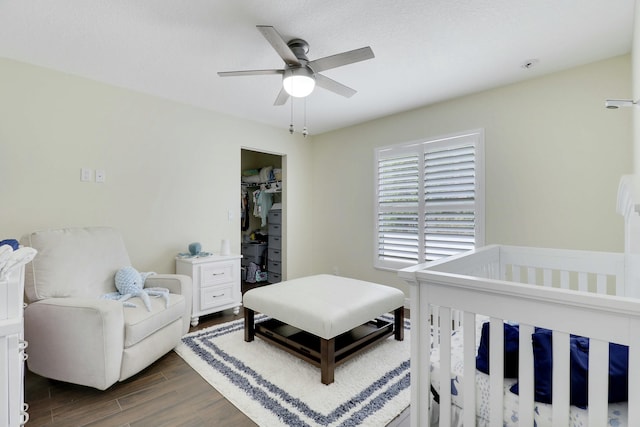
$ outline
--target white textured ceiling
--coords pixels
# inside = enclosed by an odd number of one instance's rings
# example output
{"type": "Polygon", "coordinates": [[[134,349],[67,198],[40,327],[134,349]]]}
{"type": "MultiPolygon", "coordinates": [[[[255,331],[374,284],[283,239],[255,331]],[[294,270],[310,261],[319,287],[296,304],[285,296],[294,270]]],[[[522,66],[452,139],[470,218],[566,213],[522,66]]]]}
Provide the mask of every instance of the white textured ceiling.
{"type": "MultiPolygon", "coordinates": [[[[307,0],[0,0],[0,56],[26,62],[278,127],[288,128],[291,112],[289,103],[279,107],[272,106],[281,84],[279,75],[220,78],[215,72],[248,69],[282,68],[283,62],[254,26],[273,25],[285,39],[304,38],[310,45],[310,60],[365,46],[371,46],[376,58],[322,73],[359,91],[348,100],[318,87],[307,99],[307,122],[311,135],[320,133],[460,96],[626,53],[631,49],[635,0],[307,0]],[[536,67],[528,70],[521,65],[530,58],[540,60],[536,67]]],[[[303,111],[303,102],[298,100],[294,105],[297,116],[303,111]]],[[[295,118],[296,129],[300,130],[302,117],[295,118]]]]}

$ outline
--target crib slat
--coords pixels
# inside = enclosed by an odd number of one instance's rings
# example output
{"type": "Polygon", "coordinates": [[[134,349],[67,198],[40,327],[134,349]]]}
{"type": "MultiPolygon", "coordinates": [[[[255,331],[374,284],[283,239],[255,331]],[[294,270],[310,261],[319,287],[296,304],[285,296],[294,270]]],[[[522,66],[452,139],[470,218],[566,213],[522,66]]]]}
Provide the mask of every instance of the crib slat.
{"type": "Polygon", "coordinates": [[[629,347],[628,397],[628,426],[636,426],[640,425],[640,319],[632,319],[630,327],[631,333],[629,347]]]}
{"type": "Polygon", "coordinates": [[[431,306],[431,312],[433,325],[435,334],[432,345],[435,348],[440,346],[440,332],[441,334],[440,323],[441,323],[439,307],[437,306],[431,306]]]}
{"type": "Polygon", "coordinates": [[[599,294],[606,294],[607,292],[607,275],[603,274],[598,274],[596,277],[596,292],[599,294]]]}
{"type": "Polygon", "coordinates": [[[552,338],[553,355],[552,376],[552,425],[555,427],[566,427],[569,423],[570,367],[570,349],[569,334],[557,331],[553,331],[552,338]]]}
{"type": "Polygon", "coordinates": [[[535,285],[536,283],[536,268],[532,267],[528,267],[527,270],[527,283],[530,284],[535,285]]]}
{"type": "Polygon", "coordinates": [[[441,426],[447,426],[451,425],[451,331],[451,309],[447,307],[439,307],[440,317],[440,405],[439,419],[441,426]]]}
{"type": "MultiPolygon", "coordinates": [[[[615,275],[615,295],[621,296],[625,296],[626,294],[626,290],[625,277],[623,273],[619,273],[615,275]]],[[[627,295],[630,296],[634,296],[632,295],[627,295]]]]}
{"type": "MultiPolygon", "coordinates": [[[[419,315],[418,322],[421,322],[421,326],[415,335],[419,337],[420,341],[412,351],[418,355],[419,365],[415,369],[422,381],[419,385],[419,396],[415,396],[420,398],[427,402],[427,407],[431,409],[427,411],[426,418],[424,413],[419,413],[417,418],[422,418],[425,422],[430,419],[432,402],[430,386],[431,382],[431,357],[430,350],[435,341],[432,336],[431,329],[432,309],[432,306],[427,303],[428,292],[424,291],[422,293],[420,303],[424,305],[424,309],[420,310],[419,315]],[[422,342],[422,348],[419,348],[422,342]]],[[[414,403],[418,406],[418,402],[414,403]]],[[[413,365],[410,366],[414,369],[413,365]]],[[[413,325],[411,329],[413,331],[413,325]]]]}
{"type": "Polygon", "coordinates": [[[590,426],[603,426],[607,425],[608,413],[608,375],[609,343],[604,341],[591,339],[589,345],[588,396],[588,414],[590,426]]]}
{"type": "Polygon", "coordinates": [[[544,269],[543,272],[543,285],[548,287],[552,287],[553,283],[552,278],[552,270],[548,269],[544,269]]]}
{"type": "MultiPolygon", "coordinates": [[[[4,402],[9,402],[11,397],[9,387],[10,381],[8,378],[9,368],[12,364],[9,355],[9,343],[10,337],[4,333],[0,337],[0,361],[2,368],[0,375],[2,378],[2,383],[0,386],[0,399],[4,402]]],[[[8,405],[5,403],[0,411],[0,419],[5,420],[9,419],[10,417],[8,405]]],[[[5,285],[8,281],[3,281],[5,285]]]]}
{"type": "Polygon", "coordinates": [[[468,312],[464,312],[463,319],[464,373],[463,371],[464,383],[463,391],[464,395],[463,409],[465,408],[463,412],[463,425],[468,425],[473,426],[476,422],[476,387],[475,383],[476,369],[476,362],[475,358],[476,348],[476,337],[475,314],[468,312]]]}
{"type": "Polygon", "coordinates": [[[411,337],[411,363],[410,367],[412,383],[411,390],[411,401],[410,422],[412,427],[428,425],[433,408],[430,390],[431,379],[430,368],[431,364],[430,351],[432,341],[430,332],[431,318],[431,306],[429,302],[429,287],[414,286],[410,287],[411,296],[410,307],[413,319],[410,331],[411,337]]]}
{"type": "Polygon", "coordinates": [[[491,426],[503,426],[503,420],[504,374],[504,328],[502,319],[490,317],[490,335],[489,339],[490,353],[489,357],[490,379],[490,394],[489,417],[491,426]]]}
{"type": "Polygon", "coordinates": [[[520,270],[521,270],[520,266],[514,265],[512,267],[512,279],[511,281],[519,283],[521,282],[520,276],[520,270]]]}
{"type": "Polygon", "coordinates": [[[578,290],[586,292],[587,290],[588,292],[588,274],[585,272],[579,272],[578,277],[578,290]]]}
{"type": "Polygon", "coordinates": [[[455,330],[460,329],[461,324],[462,320],[463,312],[462,312],[458,310],[453,310],[452,313],[452,321],[453,329],[455,330]]]}
{"type": "Polygon", "coordinates": [[[499,280],[504,276],[499,275],[502,273],[502,272],[500,268],[500,263],[498,262],[493,262],[495,263],[490,263],[488,266],[488,274],[487,278],[499,280]]]}
{"type": "Polygon", "coordinates": [[[560,273],[560,287],[564,289],[568,289],[570,286],[570,278],[569,271],[563,270],[560,273]]]}
{"type": "Polygon", "coordinates": [[[519,424],[522,426],[534,426],[534,379],[532,338],[531,337],[534,331],[534,327],[529,325],[520,324],[519,329],[519,371],[518,375],[519,389],[519,424]]]}

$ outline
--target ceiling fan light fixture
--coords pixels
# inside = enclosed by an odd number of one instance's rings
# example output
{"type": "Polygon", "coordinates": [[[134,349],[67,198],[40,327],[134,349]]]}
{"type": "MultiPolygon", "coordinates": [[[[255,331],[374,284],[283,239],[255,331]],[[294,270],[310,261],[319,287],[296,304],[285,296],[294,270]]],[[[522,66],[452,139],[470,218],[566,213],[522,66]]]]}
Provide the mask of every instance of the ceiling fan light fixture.
{"type": "Polygon", "coordinates": [[[306,68],[297,68],[293,69],[289,69],[285,71],[283,79],[283,89],[291,96],[301,98],[310,95],[313,91],[316,83],[311,71],[306,68]]]}

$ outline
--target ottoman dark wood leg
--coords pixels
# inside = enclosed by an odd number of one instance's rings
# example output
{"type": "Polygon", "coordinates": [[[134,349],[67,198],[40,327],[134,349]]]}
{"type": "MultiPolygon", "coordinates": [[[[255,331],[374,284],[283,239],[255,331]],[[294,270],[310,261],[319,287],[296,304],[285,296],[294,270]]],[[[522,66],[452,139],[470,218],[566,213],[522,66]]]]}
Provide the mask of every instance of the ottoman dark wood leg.
{"type": "Polygon", "coordinates": [[[244,307],[244,339],[246,342],[250,342],[254,340],[255,334],[255,327],[254,320],[255,314],[254,310],[244,307]]]}
{"type": "Polygon", "coordinates": [[[330,339],[321,339],[321,382],[326,385],[330,384],[334,382],[335,358],[335,337],[330,339]]]}
{"type": "Polygon", "coordinates": [[[394,334],[395,339],[399,341],[403,341],[404,337],[404,307],[398,307],[394,312],[394,324],[395,336],[394,334]]]}

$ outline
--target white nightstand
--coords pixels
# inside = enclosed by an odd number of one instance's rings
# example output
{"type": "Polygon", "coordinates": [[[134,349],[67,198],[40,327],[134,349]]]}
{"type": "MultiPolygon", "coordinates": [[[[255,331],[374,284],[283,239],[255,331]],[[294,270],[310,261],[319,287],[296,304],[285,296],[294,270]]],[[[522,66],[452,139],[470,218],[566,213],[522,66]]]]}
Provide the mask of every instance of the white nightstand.
{"type": "Polygon", "coordinates": [[[176,258],[176,273],[190,276],[193,282],[191,326],[197,326],[200,316],[213,313],[234,307],[234,314],[238,315],[242,299],[240,265],[241,255],[235,255],[223,256],[213,255],[208,257],[188,258],[176,258]]]}

